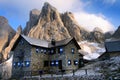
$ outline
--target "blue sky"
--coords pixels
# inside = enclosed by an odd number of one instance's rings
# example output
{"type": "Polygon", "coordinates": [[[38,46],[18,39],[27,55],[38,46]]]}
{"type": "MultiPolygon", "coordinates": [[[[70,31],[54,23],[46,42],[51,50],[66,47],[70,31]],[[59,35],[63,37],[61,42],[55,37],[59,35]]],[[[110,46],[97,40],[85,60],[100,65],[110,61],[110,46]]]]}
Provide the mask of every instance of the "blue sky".
{"type": "MultiPolygon", "coordinates": [[[[106,16],[116,28],[117,27],[120,25],[120,15],[119,17],[120,11],[120,0],[92,0],[92,4],[90,4],[88,8],[88,5],[85,9],[87,12],[97,14],[97,13],[101,13],[105,15],[103,16],[106,16]]],[[[83,0],[85,2],[89,0],[83,0]]]]}
{"type": "Polygon", "coordinates": [[[0,16],[3,16],[7,18],[9,22],[10,25],[16,30],[19,25],[22,25],[23,29],[25,27],[26,23],[29,19],[29,14],[30,10],[34,9],[35,8],[41,10],[42,6],[43,6],[44,2],[48,2],[58,9],[59,12],[71,11],[74,15],[76,20],[80,26],[84,27],[89,30],[93,30],[95,27],[99,27],[100,28],[105,32],[107,31],[116,29],[120,24],[120,15],[119,17],[120,11],[120,0],[0,0],[0,16]]]}

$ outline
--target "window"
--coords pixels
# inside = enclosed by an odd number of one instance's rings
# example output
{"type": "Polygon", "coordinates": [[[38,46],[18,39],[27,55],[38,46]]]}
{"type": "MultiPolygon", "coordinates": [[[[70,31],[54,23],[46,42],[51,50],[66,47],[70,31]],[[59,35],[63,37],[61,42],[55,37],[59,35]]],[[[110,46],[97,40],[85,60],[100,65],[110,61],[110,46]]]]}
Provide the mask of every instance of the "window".
{"type": "Polygon", "coordinates": [[[17,62],[14,62],[13,65],[15,67],[17,67],[17,62]]]}
{"type": "Polygon", "coordinates": [[[56,67],[57,66],[59,65],[59,61],[57,59],[55,62],[56,67]]]}
{"type": "Polygon", "coordinates": [[[51,54],[55,53],[54,52],[53,48],[51,51],[51,54]]]}
{"type": "Polygon", "coordinates": [[[50,61],[50,66],[54,66],[55,65],[54,61],[50,61]]]}
{"type": "Polygon", "coordinates": [[[45,48],[44,51],[45,55],[47,51],[46,50],[45,48]]]}
{"type": "Polygon", "coordinates": [[[74,60],[74,65],[78,65],[79,64],[78,60],[74,60]]]}
{"type": "Polygon", "coordinates": [[[50,61],[50,66],[58,66],[59,65],[59,61],[57,60],[52,60],[54,61],[50,61]]]}
{"type": "Polygon", "coordinates": [[[43,53],[43,51],[45,50],[41,49],[41,53],[43,53]]]}
{"type": "Polygon", "coordinates": [[[68,60],[68,65],[71,65],[71,60],[68,60]]]}
{"type": "Polygon", "coordinates": [[[29,67],[30,65],[30,61],[25,61],[25,67],[29,67]]]}
{"type": "Polygon", "coordinates": [[[49,65],[49,61],[44,61],[44,67],[48,67],[49,65]]]}
{"type": "Polygon", "coordinates": [[[23,66],[21,62],[17,62],[17,66],[19,67],[23,66]]]}
{"type": "Polygon", "coordinates": [[[48,50],[47,51],[50,55],[50,50],[48,50]]]}
{"type": "Polygon", "coordinates": [[[63,48],[61,47],[62,48],[58,48],[58,53],[61,53],[59,54],[63,53],[63,48]]]}
{"type": "Polygon", "coordinates": [[[39,49],[37,47],[36,49],[36,53],[39,53],[39,49]]]}
{"type": "Polygon", "coordinates": [[[75,49],[74,48],[71,48],[71,51],[74,55],[75,49]]]}

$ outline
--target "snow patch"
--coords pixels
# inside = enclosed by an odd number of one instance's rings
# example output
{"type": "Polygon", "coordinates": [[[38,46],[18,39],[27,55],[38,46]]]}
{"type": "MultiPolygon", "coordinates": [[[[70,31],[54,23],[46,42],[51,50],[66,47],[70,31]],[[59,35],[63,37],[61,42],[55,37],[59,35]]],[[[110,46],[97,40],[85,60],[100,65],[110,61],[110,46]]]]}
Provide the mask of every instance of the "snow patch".
{"type": "Polygon", "coordinates": [[[82,57],[87,60],[91,60],[96,59],[106,51],[104,47],[104,44],[94,43],[96,42],[81,41],[83,42],[79,42],[77,43],[81,46],[81,50],[78,51],[85,56],[82,57]]]}

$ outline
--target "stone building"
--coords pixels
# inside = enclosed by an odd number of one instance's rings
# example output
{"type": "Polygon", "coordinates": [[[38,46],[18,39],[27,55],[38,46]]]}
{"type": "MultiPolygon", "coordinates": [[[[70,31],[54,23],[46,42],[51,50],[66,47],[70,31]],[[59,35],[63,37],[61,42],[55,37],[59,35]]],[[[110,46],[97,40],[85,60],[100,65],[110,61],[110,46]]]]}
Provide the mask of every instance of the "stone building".
{"type": "Polygon", "coordinates": [[[116,40],[118,41],[113,41],[105,42],[105,44],[106,52],[102,54],[99,58],[103,60],[104,58],[104,60],[107,59],[111,58],[112,57],[120,56],[120,40],[116,40]]]}
{"type": "Polygon", "coordinates": [[[19,75],[23,74],[23,72],[28,71],[32,71],[32,75],[38,75],[38,73],[40,71],[49,71],[47,72],[48,74],[51,69],[53,72],[59,70],[67,70],[72,69],[76,70],[77,69],[83,65],[83,59],[82,61],[83,56],[79,53],[78,54],[78,49],[81,49],[76,40],[74,39],[76,38],[70,38],[59,41],[51,40],[51,42],[43,40],[31,38],[23,35],[20,35],[20,36],[15,43],[13,47],[11,52],[13,52],[13,59],[12,72],[12,76],[19,75]],[[38,72],[34,72],[37,71],[38,71],[38,72]]]}

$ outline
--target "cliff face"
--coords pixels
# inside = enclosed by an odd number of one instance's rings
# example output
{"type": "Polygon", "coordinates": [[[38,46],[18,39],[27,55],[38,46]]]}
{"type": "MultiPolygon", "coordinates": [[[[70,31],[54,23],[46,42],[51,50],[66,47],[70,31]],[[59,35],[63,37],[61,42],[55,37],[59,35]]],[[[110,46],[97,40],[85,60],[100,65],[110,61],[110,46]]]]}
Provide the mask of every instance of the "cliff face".
{"type": "Polygon", "coordinates": [[[112,36],[112,38],[119,39],[120,39],[120,25],[117,30],[116,30],[112,36]]]}
{"type": "Polygon", "coordinates": [[[28,33],[28,36],[36,38],[43,39],[50,41],[52,37],[53,39],[53,36],[55,40],[61,40],[67,38],[71,37],[70,36],[68,32],[68,31],[64,25],[62,21],[59,13],[56,8],[52,7],[49,3],[45,3],[43,7],[39,16],[39,18],[37,24],[38,25],[32,26],[32,27],[28,33]]]}
{"type": "Polygon", "coordinates": [[[96,27],[92,32],[90,32],[89,40],[93,42],[97,42],[101,43],[105,41],[105,38],[103,32],[100,28],[96,27]]]}
{"type": "Polygon", "coordinates": [[[25,35],[28,35],[29,32],[33,26],[37,25],[39,19],[40,11],[36,9],[32,9],[34,10],[30,11],[30,16],[29,14],[30,19],[29,20],[26,24],[26,26],[23,32],[24,32],[25,35]]]}
{"type": "Polygon", "coordinates": [[[75,37],[76,40],[79,41],[86,39],[86,36],[89,34],[88,31],[87,31],[80,26],[78,24],[75,19],[73,14],[71,12],[67,12],[63,14],[61,14],[61,16],[62,20],[65,26],[68,30],[70,35],[73,37],[75,37]]]}
{"type": "Polygon", "coordinates": [[[6,49],[4,48],[8,46],[10,41],[13,37],[15,34],[15,32],[8,23],[8,21],[5,17],[1,16],[0,17],[0,52],[1,54],[2,50],[6,49]]]}
{"type": "Polygon", "coordinates": [[[30,12],[30,20],[28,21],[26,26],[23,32],[25,35],[36,38],[50,41],[53,37],[56,40],[60,40],[71,37],[75,37],[76,40],[79,41],[87,40],[92,41],[100,42],[104,40],[105,39],[101,39],[105,37],[101,37],[99,36],[104,36],[102,32],[97,31],[93,32],[90,32],[84,29],[85,28],[79,25],[78,24],[74,17],[74,16],[71,12],[59,13],[56,8],[52,6],[48,3],[44,3],[44,5],[41,11],[41,12],[35,9],[30,12]],[[95,39],[90,39],[93,38],[95,39]],[[100,40],[98,39],[101,38],[100,40]]]}

